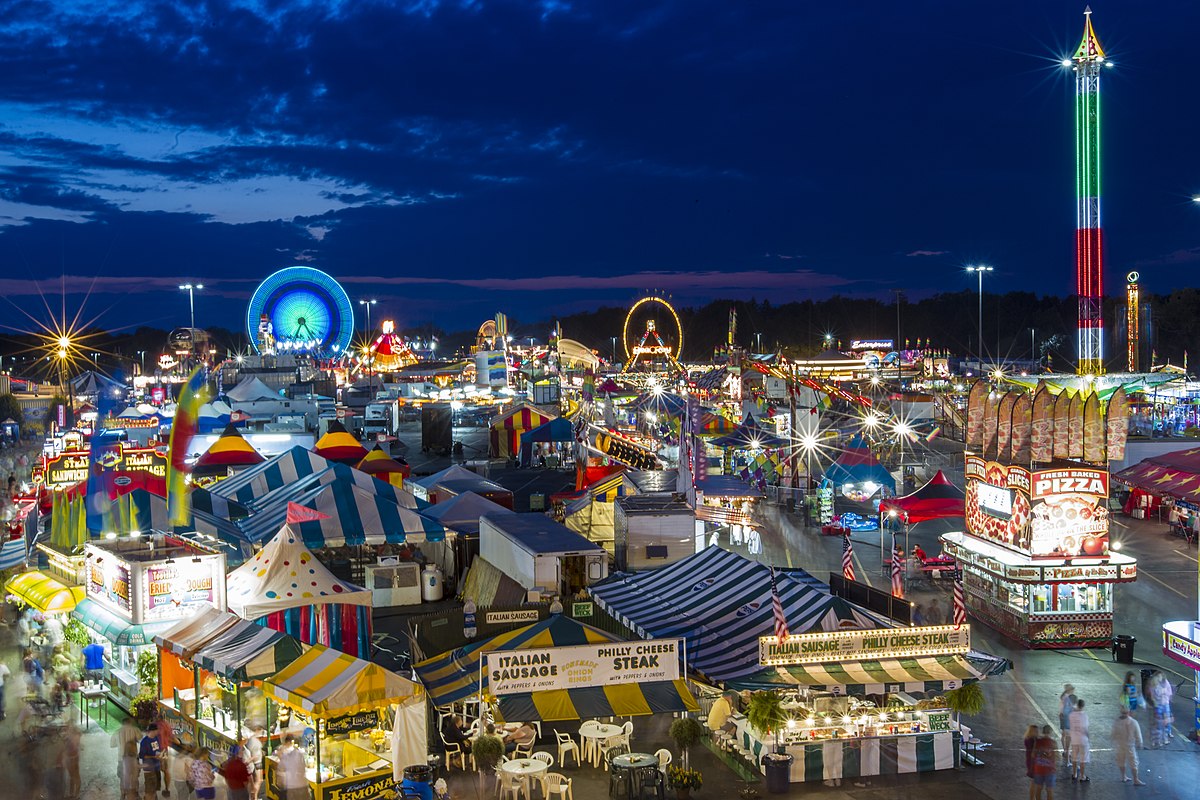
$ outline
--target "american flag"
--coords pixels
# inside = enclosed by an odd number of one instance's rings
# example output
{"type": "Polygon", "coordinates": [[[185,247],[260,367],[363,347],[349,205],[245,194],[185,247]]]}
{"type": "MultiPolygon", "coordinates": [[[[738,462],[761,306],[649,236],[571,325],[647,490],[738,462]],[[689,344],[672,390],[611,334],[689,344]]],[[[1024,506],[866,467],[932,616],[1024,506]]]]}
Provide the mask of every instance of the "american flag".
{"type": "Polygon", "coordinates": [[[856,579],[853,564],[853,552],[852,545],[849,533],[843,536],[842,570],[844,579],[852,581],[856,579]]]}
{"type": "Polygon", "coordinates": [[[774,568],[772,565],[771,570],[771,585],[774,619],[775,624],[774,633],[778,639],[783,639],[788,637],[789,633],[786,619],[781,599],[778,593],[774,568]]]}
{"type": "Polygon", "coordinates": [[[893,535],[893,550],[891,576],[892,588],[892,595],[899,598],[904,598],[904,556],[901,550],[897,549],[895,545],[895,538],[893,535]]]}
{"type": "Polygon", "coordinates": [[[963,584],[960,576],[954,583],[953,588],[953,624],[957,629],[967,622],[967,617],[963,584]]]}

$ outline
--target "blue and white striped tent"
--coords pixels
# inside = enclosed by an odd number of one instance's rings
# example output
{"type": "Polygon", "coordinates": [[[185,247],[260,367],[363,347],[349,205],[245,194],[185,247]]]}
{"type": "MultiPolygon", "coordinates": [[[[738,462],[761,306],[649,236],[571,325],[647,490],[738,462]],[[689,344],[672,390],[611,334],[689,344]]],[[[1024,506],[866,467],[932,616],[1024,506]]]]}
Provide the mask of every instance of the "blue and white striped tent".
{"type": "Polygon", "coordinates": [[[22,536],[15,539],[7,539],[0,548],[0,569],[9,569],[24,563],[26,559],[27,549],[26,537],[22,536]]]}
{"type": "Polygon", "coordinates": [[[254,509],[261,509],[278,502],[281,498],[305,493],[317,483],[350,482],[361,489],[380,496],[404,508],[415,509],[428,507],[427,503],[416,498],[410,492],[348,466],[334,463],[301,447],[297,446],[273,458],[249,468],[209,488],[214,495],[230,499],[254,509]]]}
{"type": "Polygon", "coordinates": [[[196,506],[192,507],[192,524],[172,527],[168,522],[167,502],[165,498],[143,489],[136,489],[128,494],[127,498],[118,498],[114,503],[114,515],[119,514],[119,506],[126,502],[132,506],[130,524],[134,529],[145,530],[150,529],[184,535],[195,533],[207,537],[209,546],[214,540],[219,543],[226,556],[227,566],[231,568],[240,564],[252,554],[252,547],[242,532],[233,521],[196,506]]]}
{"type": "MultiPolygon", "coordinates": [[[[618,573],[588,589],[600,606],[644,638],[686,638],[688,665],[713,681],[724,681],[760,673],[758,637],[774,633],[770,568],[718,547],[711,547],[668,566],[644,573],[618,573]]],[[[777,572],[777,586],[791,633],[849,628],[862,629],[880,627],[881,623],[859,608],[784,572],[777,572]]]]}
{"type": "Polygon", "coordinates": [[[249,517],[236,522],[245,538],[256,544],[264,542],[276,534],[286,521],[288,503],[293,502],[328,515],[329,519],[291,524],[292,529],[299,534],[308,548],[313,549],[350,544],[369,544],[432,541],[442,541],[446,530],[439,524],[424,517],[414,510],[397,504],[384,495],[368,491],[349,481],[335,481],[330,483],[316,483],[305,492],[262,507],[249,517]]]}

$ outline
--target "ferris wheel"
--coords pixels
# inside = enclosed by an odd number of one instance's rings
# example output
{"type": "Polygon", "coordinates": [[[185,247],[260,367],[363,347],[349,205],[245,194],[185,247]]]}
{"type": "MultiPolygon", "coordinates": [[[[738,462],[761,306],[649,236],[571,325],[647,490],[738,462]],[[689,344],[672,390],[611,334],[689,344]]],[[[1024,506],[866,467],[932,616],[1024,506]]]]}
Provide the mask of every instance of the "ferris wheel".
{"type": "Polygon", "coordinates": [[[671,304],[662,297],[651,295],[638,300],[629,310],[623,325],[622,339],[626,359],[623,371],[627,372],[634,368],[653,371],[670,371],[678,369],[683,345],[683,332],[679,316],[671,304]]]}
{"type": "Polygon", "coordinates": [[[247,313],[247,332],[256,352],[265,354],[284,353],[298,353],[321,357],[336,357],[347,350],[352,338],[354,322],[352,306],[346,293],[337,281],[322,271],[306,266],[291,266],[275,272],[260,284],[252,296],[247,313]]]}

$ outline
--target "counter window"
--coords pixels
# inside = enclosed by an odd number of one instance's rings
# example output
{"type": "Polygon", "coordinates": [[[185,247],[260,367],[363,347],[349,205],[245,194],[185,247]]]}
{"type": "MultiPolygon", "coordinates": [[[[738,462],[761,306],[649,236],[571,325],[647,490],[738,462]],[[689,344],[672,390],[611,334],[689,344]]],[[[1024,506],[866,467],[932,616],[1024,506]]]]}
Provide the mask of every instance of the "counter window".
{"type": "Polygon", "coordinates": [[[1030,587],[1032,614],[1112,613],[1112,586],[1108,584],[1045,584],[1030,587]]]}

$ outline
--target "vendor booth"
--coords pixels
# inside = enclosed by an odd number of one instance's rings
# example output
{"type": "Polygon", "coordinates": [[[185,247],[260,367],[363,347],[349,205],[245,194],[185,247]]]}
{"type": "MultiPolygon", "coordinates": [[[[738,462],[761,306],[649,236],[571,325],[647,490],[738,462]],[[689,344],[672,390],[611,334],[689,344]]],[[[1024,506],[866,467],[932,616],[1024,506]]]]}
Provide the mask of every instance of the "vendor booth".
{"type": "Polygon", "coordinates": [[[372,592],[339,579],[317,560],[290,527],[284,526],[257,554],[227,576],[227,600],[230,611],[247,620],[255,620],[266,627],[289,634],[306,644],[319,643],[359,657],[369,657],[372,592]]]}
{"type": "Polygon", "coordinates": [[[965,492],[956,486],[939,470],[928,482],[912,493],[901,497],[887,498],[881,501],[879,511],[880,515],[886,515],[894,510],[902,521],[913,525],[933,519],[964,517],[965,492]]]}
{"type": "MultiPolygon", "coordinates": [[[[369,800],[394,797],[394,784],[400,780],[405,766],[427,763],[424,715],[426,697],[419,686],[376,665],[318,645],[314,646],[263,684],[276,735],[294,734],[305,755],[306,771],[314,800],[369,800]]],[[[278,783],[278,759],[274,736],[264,761],[266,794],[274,800],[284,797],[278,783]]]]}
{"type": "Polygon", "coordinates": [[[66,614],[73,610],[85,597],[85,588],[80,586],[69,586],[53,577],[36,570],[31,570],[14,576],[5,583],[5,592],[37,611],[47,615],[66,614]]]}
{"type": "Polygon", "coordinates": [[[329,461],[349,466],[357,465],[368,453],[367,449],[362,445],[356,437],[349,433],[341,423],[335,420],[329,424],[327,433],[318,440],[313,449],[313,453],[329,461]]]}
{"type": "Polygon", "coordinates": [[[270,717],[260,681],[274,675],[302,655],[303,645],[292,637],[239,618],[235,613],[214,611],[183,621],[154,639],[160,650],[160,696],[158,700],[160,713],[171,723],[177,737],[186,742],[189,733],[193,743],[210,749],[214,763],[222,763],[246,730],[270,729],[270,717]]]}
{"type": "Polygon", "coordinates": [[[943,553],[956,559],[962,571],[967,606],[977,618],[1031,648],[1110,647],[1113,638],[1114,584],[1137,580],[1137,561],[1109,548],[1109,471],[1075,462],[1062,468],[1031,470],[1015,465],[1006,466],[969,454],[966,459],[966,531],[942,535],[943,553]]]}
{"type": "Polygon", "coordinates": [[[536,428],[554,419],[556,415],[548,414],[529,404],[520,404],[493,418],[490,423],[489,446],[489,458],[515,459],[519,456],[521,445],[521,435],[536,428]]]}
{"type": "Polygon", "coordinates": [[[886,489],[889,494],[894,495],[896,490],[895,479],[870,450],[865,440],[859,435],[854,435],[846,445],[845,449],[824,473],[824,478],[830,481],[840,495],[854,502],[867,503],[879,493],[881,489],[886,489]]]}
{"type": "Polygon", "coordinates": [[[397,460],[388,455],[377,443],[357,465],[358,470],[399,488],[403,488],[405,479],[411,474],[411,468],[409,464],[401,460],[397,460]]]}
{"type": "Polygon", "coordinates": [[[576,441],[574,430],[571,421],[560,417],[551,420],[535,428],[520,433],[520,450],[519,459],[521,466],[527,467],[537,465],[544,465],[551,468],[568,466],[568,461],[573,461],[572,449],[576,441]]]}

